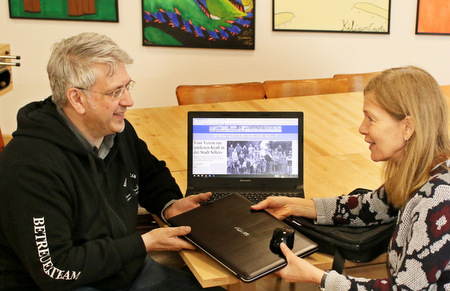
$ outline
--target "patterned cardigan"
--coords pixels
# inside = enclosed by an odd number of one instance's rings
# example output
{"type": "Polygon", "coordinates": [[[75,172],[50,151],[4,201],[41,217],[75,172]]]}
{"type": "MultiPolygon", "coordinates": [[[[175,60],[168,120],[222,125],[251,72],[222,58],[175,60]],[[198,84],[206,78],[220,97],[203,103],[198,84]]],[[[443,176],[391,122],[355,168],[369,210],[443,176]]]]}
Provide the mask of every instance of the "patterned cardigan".
{"type": "Polygon", "coordinates": [[[340,224],[355,225],[367,225],[383,223],[397,218],[397,223],[388,248],[388,267],[390,274],[389,278],[377,279],[358,278],[342,275],[334,271],[329,272],[325,284],[326,290],[450,290],[450,171],[446,168],[450,166],[450,159],[445,168],[442,164],[434,168],[430,174],[430,179],[416,192],[403,209],[397,210],[390,206],[387,202],[384,186],[370,193],[359,195],[347,195],[336,197],[314,199],[318,215],[316,223],[334,225],[340,224]]]}

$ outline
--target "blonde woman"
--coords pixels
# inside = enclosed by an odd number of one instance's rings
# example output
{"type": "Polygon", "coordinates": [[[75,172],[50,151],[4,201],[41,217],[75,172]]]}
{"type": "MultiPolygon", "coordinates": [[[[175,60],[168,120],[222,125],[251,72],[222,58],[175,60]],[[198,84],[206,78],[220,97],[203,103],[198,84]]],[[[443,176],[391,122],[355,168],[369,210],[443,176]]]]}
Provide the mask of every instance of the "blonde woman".
{"type": "Polygon", "coordinates": [[[264,209],[281,220],[292,215],[315,219],[318,224],[339,225],[365,225],[378,224],[397,219],[397,225],[388,248],[388,267],[390,274],[389,278],[375,279],[355,278],[332,271],[328,273],[313,266],[306,261],[297,257],[284,245],[282,250],[289,264],[277,273],[288,282],[316,283],[324,290],[450,290],[450,144],[448,134],[448,115],[447,102],[439,86],[432,76],[420,68],[410,66],[387,70],[371,80],[364,91],[364,119],[359,129],[371,151],[371,159],[376,162],[385,161],[384,175],[385,181],[380,188],[366,195],[344,196],[317,199],[279,198],[271,197],[252,207],[256,210],[264,209]]]}

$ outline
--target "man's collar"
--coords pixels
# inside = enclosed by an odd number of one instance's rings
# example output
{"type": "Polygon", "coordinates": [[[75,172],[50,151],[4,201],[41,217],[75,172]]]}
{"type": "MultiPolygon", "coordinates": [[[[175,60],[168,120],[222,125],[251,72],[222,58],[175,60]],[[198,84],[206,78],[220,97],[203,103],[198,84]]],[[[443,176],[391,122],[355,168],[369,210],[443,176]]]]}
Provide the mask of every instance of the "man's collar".
{"type": "Polygon", "coordinates": [[[102,159],[106,157],[111,149],[114,145],[114,140],[116,133],[104,137],[99,149],[85,137],[73,123],[68,117],[62,109],[58,107],[57,110],[58,112],[71,130],[80,141],[84,148],[88,151],[92,151],[102,159]]]}

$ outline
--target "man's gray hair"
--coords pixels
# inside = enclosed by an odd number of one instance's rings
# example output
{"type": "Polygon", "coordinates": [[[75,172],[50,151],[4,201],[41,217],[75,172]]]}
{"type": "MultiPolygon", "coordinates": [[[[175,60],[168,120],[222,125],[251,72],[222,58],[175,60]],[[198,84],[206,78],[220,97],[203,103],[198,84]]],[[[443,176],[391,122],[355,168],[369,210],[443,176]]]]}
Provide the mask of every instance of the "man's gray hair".
{"type": "Polygon", "coordinates": [[[74,87],[78,87],[88,89],[94,84],[97,78],[97,71],[96,66],[99,64],[106,64],[109,68],[109,75],[114,74],[117,64],[129,64],[133,63],[133,59],[110,38],[101,34],[87,32],[60,41],[54,44],[52,48],[52,52],[47,66],[47,70],[52,91],[52,99],[56,106],[60,108],[64,107],[67,103],[67,89],[74,87]]]}

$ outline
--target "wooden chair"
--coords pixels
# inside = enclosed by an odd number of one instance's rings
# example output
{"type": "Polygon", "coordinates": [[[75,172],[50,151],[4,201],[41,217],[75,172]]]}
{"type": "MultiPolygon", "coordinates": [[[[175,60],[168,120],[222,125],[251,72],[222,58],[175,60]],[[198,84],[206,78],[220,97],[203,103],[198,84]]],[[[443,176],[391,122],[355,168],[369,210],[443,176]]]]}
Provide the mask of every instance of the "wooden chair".
{"type": "Polygon", "coordinates": [[[1,131],[1,127],[0,130],[0,153],[1,153],[3,148],[5,145],[3,138],[2,132],[1,131]]]}
{"type": "Polygon", "coordinates": [[[259,82],[250,82],[248,83],[225,84],[207,85],[181,85],[176,88],[176,95],[179,105],[207,103],[257,99],[265,99],[265,93],[263,84],[259,82]]]}
{"type": "Polygon", "coordinates": [[[347,74],[335,74],[334,77],[337,78],[347,78],[349,82],[349,91],[351,92],[355,92],[364,91],[365,86],[367,85],[372,78],[381,73],[382,72],[371,72],[367,73],[347,74]]]}
{"type": "Polygon", "coordinates": [[[266,93],[266,98],[271,98],[290,97],[299,96],[316,95],[349,92],[349,83],[347,78],[324,78],[322,79],[312,79],[290,80],[273,80],[265,81],[264,85],[266,93]]]}

